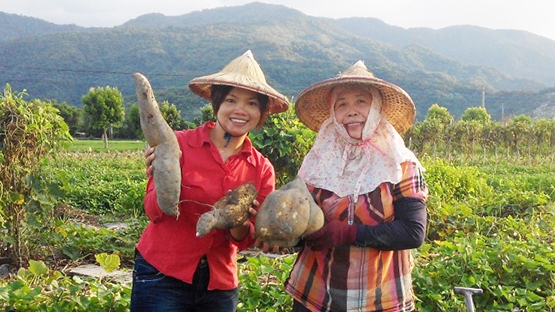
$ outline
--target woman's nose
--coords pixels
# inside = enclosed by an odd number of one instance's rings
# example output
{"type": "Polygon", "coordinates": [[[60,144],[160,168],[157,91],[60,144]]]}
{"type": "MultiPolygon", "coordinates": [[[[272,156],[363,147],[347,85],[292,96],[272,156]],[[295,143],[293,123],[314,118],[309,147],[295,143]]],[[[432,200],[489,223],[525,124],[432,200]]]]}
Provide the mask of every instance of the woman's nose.
{"type": "Polygon", "coordinates": [[[357,107],[349,106],[348,110],[347,115],[351,116],[355,116],[358,115],[358,112],[356,108],[357,107]]]}

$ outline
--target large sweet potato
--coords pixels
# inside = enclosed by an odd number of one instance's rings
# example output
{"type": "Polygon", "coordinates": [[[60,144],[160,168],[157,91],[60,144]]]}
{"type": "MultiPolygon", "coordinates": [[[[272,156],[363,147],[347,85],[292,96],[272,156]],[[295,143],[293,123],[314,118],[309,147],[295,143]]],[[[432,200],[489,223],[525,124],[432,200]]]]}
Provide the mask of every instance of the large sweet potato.
{"type": "Polygon", "coordinates": [[[314,232],[322,227],[324,223],[324,216],[321,208],[317,205],[309,192],[303,179],[298,176],[295,179],[280,188],[269,194],[260,207],[256,216],[255,223],[256,235],[263,241],[268,242],[270,246],[279,246],[283,248],[291,247],[297,244],[301,238],[314,232]]]}
{"type": "Polygon", "coordinates": [[[136,84],[136,92],[139,104],[139,111],[141,128],[147,142],[150,146],[155,148],[155,157],[152,165],[154,169],[153,173],[153,177],[156,188],[157,200],[159,207],[164,213],[175,216],[179,215],[178,205],[180,196],[181,184],[181,172],[179,160],[180,156],[180,151],[178,143],[174,133],[161,114],[152,89],[150,84],[146,77],[139,73],[132,74],[136,84]]]}
{"type": "Polygon", "coordinates": [[[215,203],[211,210],[201,215],[201,216],[197,222],[196,231],[196,236],[201,237],[207,234],[213,229],[229,229],[240,225],[247,221],[250,215],[249,210],[257,196],[257,192],[254,186],[250,183],[245,183],[228,193],[215,203]]]}

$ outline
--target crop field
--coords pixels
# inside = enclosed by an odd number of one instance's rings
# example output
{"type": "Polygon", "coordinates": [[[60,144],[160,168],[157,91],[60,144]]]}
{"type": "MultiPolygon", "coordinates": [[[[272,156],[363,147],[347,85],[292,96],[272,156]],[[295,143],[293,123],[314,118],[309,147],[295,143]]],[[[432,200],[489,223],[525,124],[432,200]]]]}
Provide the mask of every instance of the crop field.
{"type": "MultiPolygon", "coordinates": [[[[478,162],[466,161],[449,162],[425,155],[420,158],[426,169],[425,176],[429,187],[427,240],[424,245],[413,252],[415,262],[414,287],[419,311],[464,311],[464,298],[453,291],[454,286],[481,288],[484,293],[473,298],[478,311],[555,311],[555,239],[552,231],[555,226],[555,165],[482,159],[478,162]]],[[[12,278],[0,279],[0,308],[12,311],[128,311],[131,285],[119,283],[108,278],[91,279],[71,277],[66,273],[69,267],[85,263],[106,264],[106,256],[117,256],[119,270],[130,271],[134,247],[147,221],[142,209],[142,201],[146,184],[143,151],[147,144],[140,141],[110,141],[108,150],[104,149],[103,141],[76,140],[42,163],[42,172],[46,181],[56,186],[53,199],[55,216],[50,225],[53,231],[46,231],[26,246],[35,256],[29,267],[23,268],[12,278]],[[104,228],[103,223],[123,222],[127,227],[115,230],[104,228]]],[[[295,253],[280,255],[262,255],[253,250],[240,258],[240,280],[241,286],[239,311],[288,311],[292,300],[283,290],[283,284],[295,258],[295,253]]]]}

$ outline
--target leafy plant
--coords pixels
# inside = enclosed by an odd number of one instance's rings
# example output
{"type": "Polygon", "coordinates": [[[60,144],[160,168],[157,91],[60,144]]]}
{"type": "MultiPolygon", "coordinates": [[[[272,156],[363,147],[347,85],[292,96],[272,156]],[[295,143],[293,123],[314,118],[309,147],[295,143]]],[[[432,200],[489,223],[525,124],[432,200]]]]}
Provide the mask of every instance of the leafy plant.
{"type": "Polygon", "coordinates": [[[37,100],[30,102],[23,101],[24,93],[13,93],[8,84],[0,98],[0,230],[0,246],[7,256],[12,257],[20,266],[32,254],[34,249],[33,240],[34,234],[47,228],[51,220],[50,214],[54,205],[54,197],[57,193],[55,187],[44,182],[40,173],[40,161],[57,146],[60,141],[70,139],[68,127],[52,106],[37,100]]]}
{"type": "Polygon", "coordinates": [[[59,271],[53,271],[48,269],[44,262],[31,260],[29,268],[21,268],[10,281],[0,280],[0,307],[7,311],[123,311],[129,311],[131,289],[130,285],[117,283],[106,280],[90,278],[82,278],[77,276],[71,277],[65,275],[59,271]]]}
{"type": "Polygon", "coordinates": [[[247,257],[245,262],[239,265],[239,273],[240,287],[238,311],[266,311],[271,312],[284,311],[290,311],[292,304],[292,298],[284,292],[283,287],[285,281],[292,267],[294,260],[294,255],[288,255],[283,257],[273,258],[263,256],[253,257],[247,257]]]}

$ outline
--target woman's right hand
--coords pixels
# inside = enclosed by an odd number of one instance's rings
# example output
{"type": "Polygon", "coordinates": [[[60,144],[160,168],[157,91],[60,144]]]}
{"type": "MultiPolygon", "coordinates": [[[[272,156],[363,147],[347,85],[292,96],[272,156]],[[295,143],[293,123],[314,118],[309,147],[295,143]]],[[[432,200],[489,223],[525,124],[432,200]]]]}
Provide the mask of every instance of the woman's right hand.
{"type": "Polygon", "coordinates": [[[267,253],[280,254],[284,253],[285,249],[286,248],[281,248],[277,245],[270,246],[268,242],[265,242],[261,240],[258,236],[255,240],[254,246],[262,250],[262,252],[267,253]]]}
{"type": "Polygon", "coordinates": [[[155,151],[154,147],[148,147],[145,151],[144,153],[145,157],[146,172],[147,176],[152,176],[154,168],[152,165],[153,161],[155,157],[155,151]]]}

